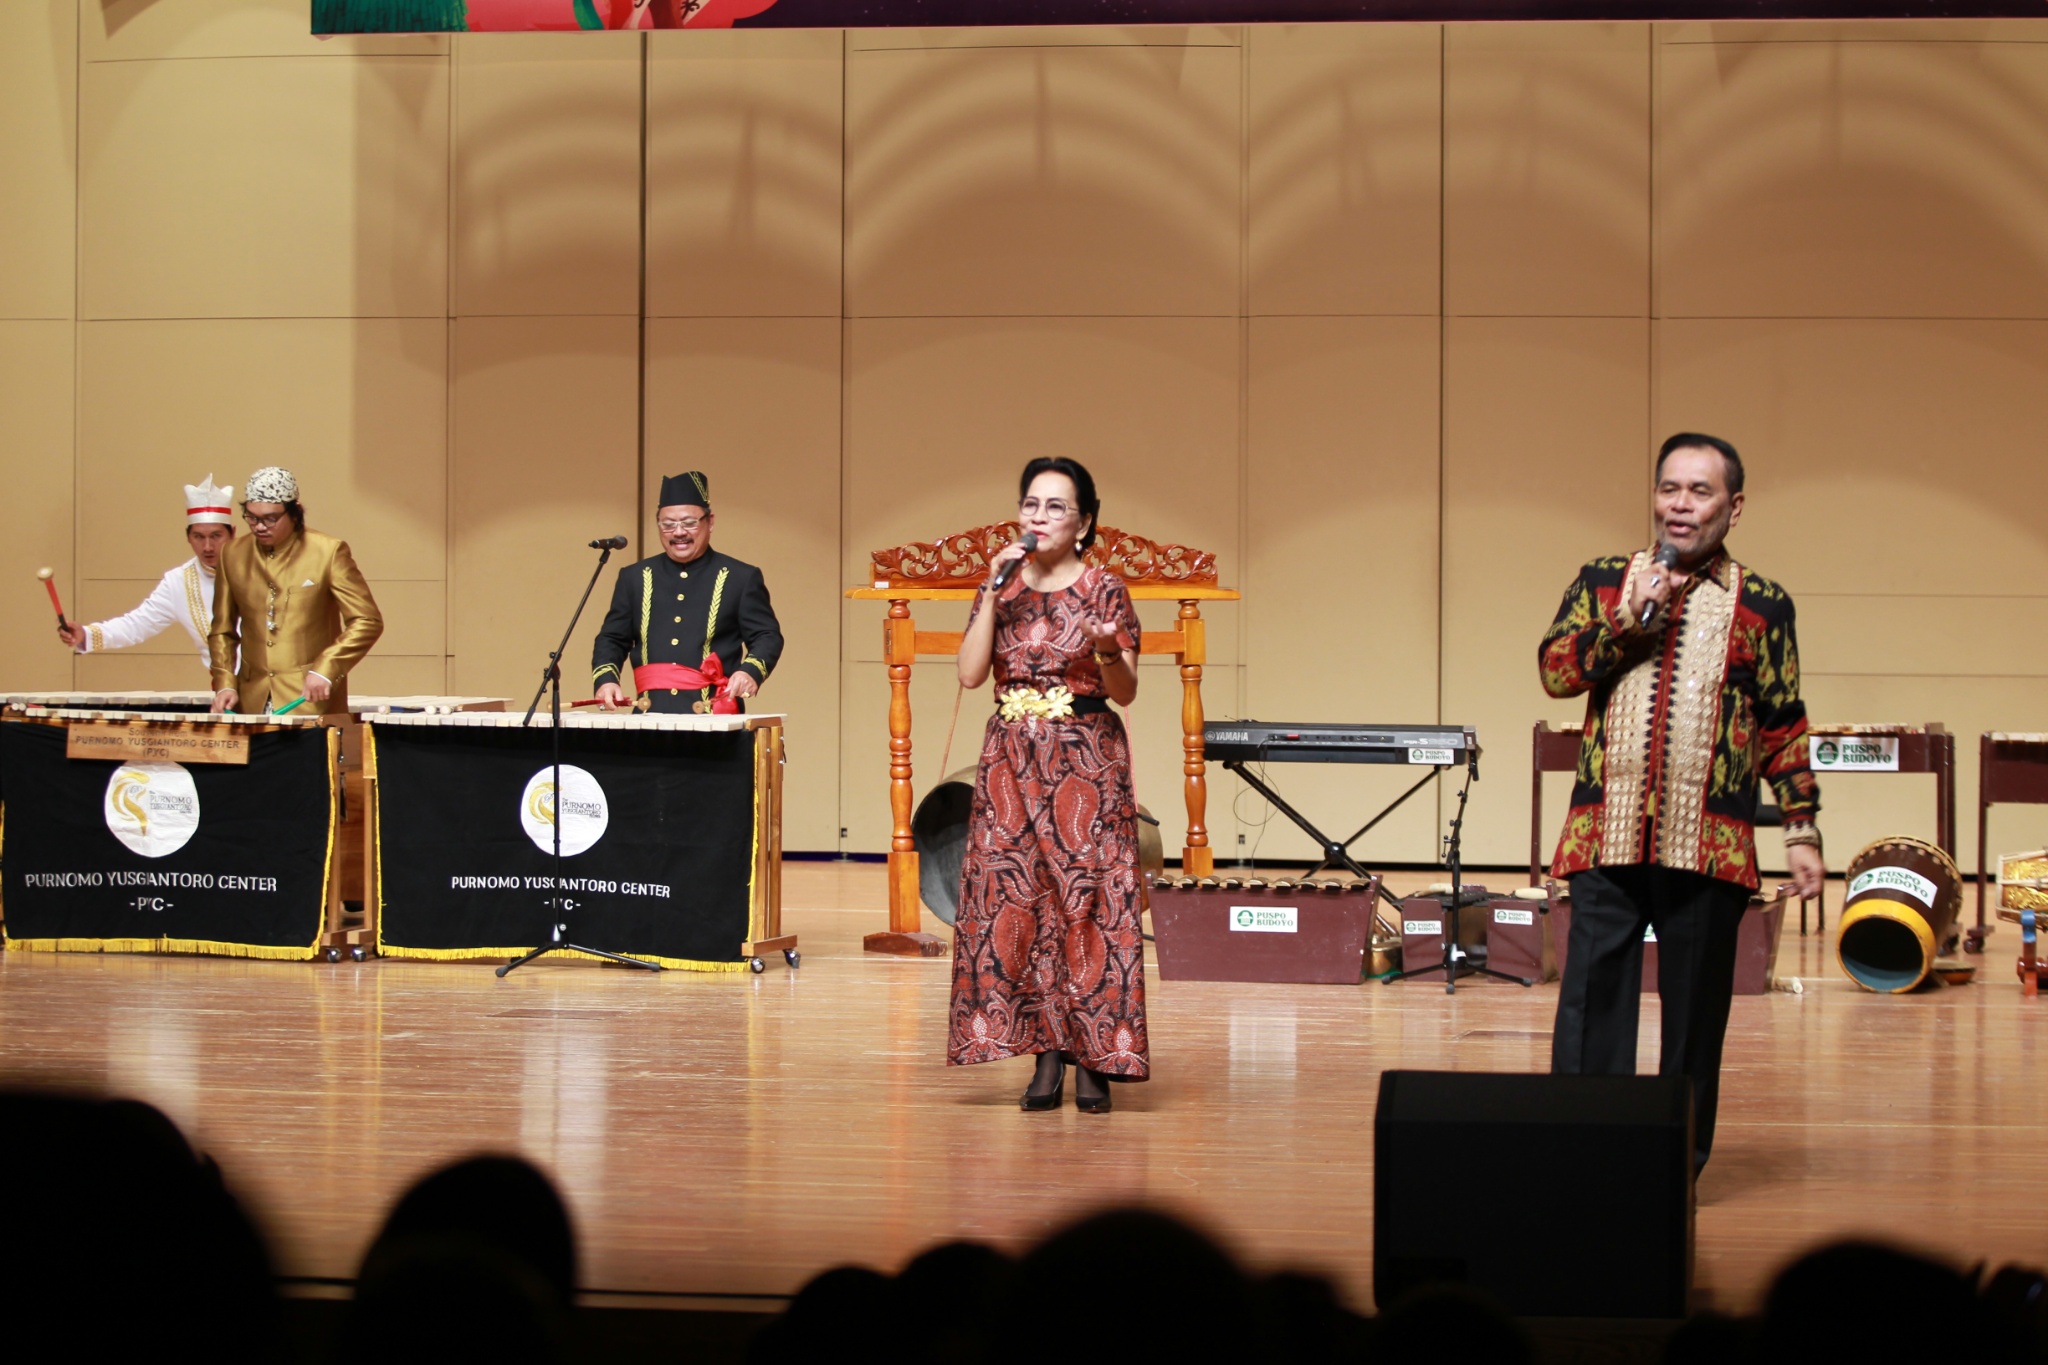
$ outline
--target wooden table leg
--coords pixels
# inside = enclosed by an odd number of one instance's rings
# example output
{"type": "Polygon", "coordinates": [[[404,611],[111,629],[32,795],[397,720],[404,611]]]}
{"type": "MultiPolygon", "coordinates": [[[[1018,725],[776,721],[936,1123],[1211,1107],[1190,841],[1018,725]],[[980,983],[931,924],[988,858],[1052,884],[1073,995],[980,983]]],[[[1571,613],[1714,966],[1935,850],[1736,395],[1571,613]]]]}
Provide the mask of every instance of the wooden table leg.
{"type": "Polygon", "coordinates": [[[913,808],[910,683],[916,655],[915,630],[907,600],[892,600],[885,622],[884,659],[887,664],[891,691],[889,718],[890,750],[890,799],[893,827],[888,864],[889,930],[864,936],[865,950],[905,956],[938,957],[947,953],[947,941],[921,929],[918,855],[911,828],[913,808]]]}
{"type": "Polygon", "coordinates": [[[1206,655],[1206,623],[1201,619],[1198,600],[1181,600],[1178,625],[1182,638],[1180,675],[1183,687],[1182,713],[1184,762],[1184,795],[1188,818],[1186,842],[1183,849],[1182,874],[1200,877],[1213,875],[1214,857],[1206,824],[1206,765],[1203,706],[1200,687],[1206,655]]]}

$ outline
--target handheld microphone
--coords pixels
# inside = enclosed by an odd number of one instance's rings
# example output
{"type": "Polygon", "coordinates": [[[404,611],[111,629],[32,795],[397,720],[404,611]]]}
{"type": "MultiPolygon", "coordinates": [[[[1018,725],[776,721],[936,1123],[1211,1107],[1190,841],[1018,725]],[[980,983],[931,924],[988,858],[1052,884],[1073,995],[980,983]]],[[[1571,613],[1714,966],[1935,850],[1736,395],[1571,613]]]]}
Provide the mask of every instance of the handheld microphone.
{"type": "MultiPolygon", "coordinates": [[[[1662,570],[1667,571],[1678,564],[1679,553],[1676,547],[1667,543],[1662,543],[1656,553],[1653,562],[1662,570]]],[[[1658,604],[1653,601],[1646,604],[1639,625],[1646,627],[1658,609],[1658,604]]],[[[1661,571],[1658,576],[1652,579],[1651,586],[1655,587],[1663,580],[1661,571]]]]}
{"type": "Polygon", "coordinates": [[[629,542],[627,537],[623,535],[618,535],[589,542],[589,548],[604,550],[616,550],[625,548],[629,542]]]}
{"type": "MultiPolygon", "coordinates": [[[[1006,562],[998,570],[993,580],[992,589],[998,593],[1011,581],[1023,560],[1022,558],[1006,562]]],[[[1036,551],[1038,547],[1038,538],[1034,532],[1025,531],[1019,543],[1028,555],[1036,551]]]]}

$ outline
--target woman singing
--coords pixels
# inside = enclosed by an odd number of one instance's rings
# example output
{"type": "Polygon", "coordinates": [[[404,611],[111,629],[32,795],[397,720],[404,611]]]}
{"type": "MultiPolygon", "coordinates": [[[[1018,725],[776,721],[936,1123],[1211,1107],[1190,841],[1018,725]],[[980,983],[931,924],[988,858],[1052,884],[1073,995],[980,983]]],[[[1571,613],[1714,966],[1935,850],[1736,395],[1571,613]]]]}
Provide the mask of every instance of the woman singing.
{"type": "Polygon", "coordinates": [[[947,1062],[960,1066],[1026,1054],[1037,1056],[1035,1076],[1019,1102],[1026,1111],[1059,1107],[1068,1056],[1077,1064],[1076,1108],[1104,1114],[1112,1108],[1105,1077],[1141,1080],[1149,1074],[1134,804],[1127,733],[1107,703],[1133,700],[1139,623],[1122,579],[1080,559],[1093,540],[1100,503],[1089,471],[1069,458],[1038,458],[1022,471],[1018,520],[1036,540],[1035,552],[1013,543],[998,555],[975,603],[957,662],[962,686],[976,688],[995,670],[997,712],[987,726],[971,810],[956,929],[947,1062]],[[991,588],[997,573],[1022,561],[1014,579],[1001,592],[991,588]]]}

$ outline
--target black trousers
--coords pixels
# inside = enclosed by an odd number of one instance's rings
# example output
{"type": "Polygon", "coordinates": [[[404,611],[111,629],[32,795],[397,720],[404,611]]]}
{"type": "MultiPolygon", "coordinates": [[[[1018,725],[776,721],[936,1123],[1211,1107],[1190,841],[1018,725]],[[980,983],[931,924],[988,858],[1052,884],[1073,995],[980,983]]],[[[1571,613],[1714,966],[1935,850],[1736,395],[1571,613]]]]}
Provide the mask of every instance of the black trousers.
{"type": "Polygon", "coordinates": [[[1721,1055],[1731,1001],[1739,924],[1752,894],[1740,885],[1653,864],[1595,869],[1570,875],[1572,921],[1553,1039],[1553,1073],[1627,1075],[1635,1074],[1644,933],[1651,926],[1656,932],[1662,1021],[1659,1075],[1687,1075],[1693,1086],[1695,1172],[1706,1164],[1714,1134],[1721,1055]]]}

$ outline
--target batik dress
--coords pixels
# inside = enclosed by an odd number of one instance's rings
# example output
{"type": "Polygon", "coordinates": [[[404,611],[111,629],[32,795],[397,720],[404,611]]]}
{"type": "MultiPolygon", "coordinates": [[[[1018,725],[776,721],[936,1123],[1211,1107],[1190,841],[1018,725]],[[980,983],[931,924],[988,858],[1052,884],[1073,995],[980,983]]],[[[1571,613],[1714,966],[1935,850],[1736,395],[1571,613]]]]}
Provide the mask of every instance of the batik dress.
{"type": "Polygon", "coordinates": [[[962,1065],[1058,1050],[1094,1071],[1140,1080],[1150,1074],[1144,1006],[1138,855],[1129,743],[1122,721],[1104,704],[1105,686],[1085,624],[1089,618],[1116,627],[1122,647],[1136,647],[1140,625],[1121,578],[1091,566],[1069,588],[1047,593],[1020,586],[998,601],[992,660],[998,709],[986,729],[972,802],[955,935],[947,1062],[962,1065]]]}

